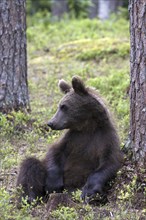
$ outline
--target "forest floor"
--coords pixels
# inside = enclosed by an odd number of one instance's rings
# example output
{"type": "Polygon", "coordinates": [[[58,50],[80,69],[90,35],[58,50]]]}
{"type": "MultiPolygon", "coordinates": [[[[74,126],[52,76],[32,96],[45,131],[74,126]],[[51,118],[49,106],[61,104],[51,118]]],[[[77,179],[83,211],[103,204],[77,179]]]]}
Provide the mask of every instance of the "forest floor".
{"type": "Polygon", "coordinates": [[[113,16],[109,21],[90,20],[86,19],[72,20],[65,19],[59,22],[50,22],[50,18],[45,17],[44,20],[39,14],[33,18],[28,20],[27,36],[28,40],[28,78],[30,99],[31,113],[27,114],[23,112],[13,112],[8,115],[0,115],[0,197],[0,220],[11,220],[15,219],[20,220],[60,219],[61,220],[83,219],[88,220],[96,219],[139,220],[144,220],[146,215],[145,202],[146,192],[145,171],[138,168],[132,160],[132,154],[128,144],[129,120],[129,101],[128,97],[129,85],[129,26],[128,21],[120,17],[113,16]],[[59,101],[62,96],[58,88],[58,80],[62,78],[70,82],[73,75],[78,75],[85,81],[86,85],[93,87],[99,91],[107,103],[114,116],[121,141],[121,145],[125,158],[123,166],[116,178],[108,188],[106,198],[98,198],[91,204],[83,204],[80,198],[80,190],[75,191],[69,200],[70,205],[52,206],[52,210],[48,209],[48,205],[43,203],[37,206],[26,204],[19,210],[16,206],[14,196],[16,192],[15,186],[20,163],[24,159],[28,156],[35,156],[41,159],[45,154],[49,145],[56,140],[60,136],[62,132],[51,131],[46,125],[48,120],[52,117],[56,110],[59,101]]]}

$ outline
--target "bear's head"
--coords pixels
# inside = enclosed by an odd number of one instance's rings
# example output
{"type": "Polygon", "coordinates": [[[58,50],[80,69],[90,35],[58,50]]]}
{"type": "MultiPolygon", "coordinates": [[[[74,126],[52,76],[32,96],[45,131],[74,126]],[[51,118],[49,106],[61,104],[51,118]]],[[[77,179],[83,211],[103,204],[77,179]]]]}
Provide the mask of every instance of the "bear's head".
{"type": "Polygon", "coordinates": [[[102,113],[100,112],[105,112],[105,110],[101,103],[96,99],[94,95],[91,93],[89,88],[86,88],[83,82],[78,76],[74,76],[72,79],[72,86],[67,83],[66,81],[62,80],[60,80],[58,85],[59,85],[60,90],[65,94],[61,101],[60,101],[57,112],[55,114],[52,119],[48,122],[49,127],[50,127],[55,130],[69,129],[80,130],[84,129],[87,125],[89,127],[92,122],[93,124],[94,118],[95,117],[96,119],[97,114],[102,113]]]}

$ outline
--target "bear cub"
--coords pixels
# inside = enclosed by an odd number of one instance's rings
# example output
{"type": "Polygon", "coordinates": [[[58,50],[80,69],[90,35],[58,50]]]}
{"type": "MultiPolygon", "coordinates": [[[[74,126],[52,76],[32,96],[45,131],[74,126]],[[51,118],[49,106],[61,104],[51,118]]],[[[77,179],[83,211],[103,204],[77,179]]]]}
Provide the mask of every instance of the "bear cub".
{"type": "Polygon", "coordinates": [[[50,146],[44,159],[41,161],[35,158],[31,157],[24,160],[21,165],[17,181],[17,186],[21,186],[23,190],[22,198],[27,196],[28,202],[32,202],[35,199],[40,197],[44,198],[53,192],[61,192],[65,189],[71,191],[78,188],[82,189],[82,199],[91,198],[97,194],[95,193],[103,193],[105,184],[115,175],[121,166],[122,160],[122,154],[119,145],[119,139],[115,128],[108,111],[98,94],[94,90],[87,88],[79,77],[75,76],[72,79],[72,86],[63,80],[59,80],[59,86],[61,90],[65,95],[60,102],[57,111],[53,117],[48,123],[51,129],[58,130],[66,129],[62,138],[50,146]]]}

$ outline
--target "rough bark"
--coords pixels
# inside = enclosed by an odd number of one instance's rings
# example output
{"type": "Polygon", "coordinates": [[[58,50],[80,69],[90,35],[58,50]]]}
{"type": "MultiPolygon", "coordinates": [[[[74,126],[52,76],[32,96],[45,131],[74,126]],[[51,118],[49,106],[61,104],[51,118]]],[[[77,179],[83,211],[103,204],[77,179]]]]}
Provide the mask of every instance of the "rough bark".
{"type": "Polygon", "coordinates": [[[26,43],[26,28],[25,5],[25,0],[1,0],[0,3],[0,111],[7,112],[13,110],[25,109],[29,109],[28,87],[27,78],[27,65],[26,60],[27,62],[26,43]]]}
{"type": "Polygon", "coordinates": [[[145,165],[146,159],[146,0],[129,0],[130,23],[131,48],[130,71],[131,78],[130,89],[130,111],[131,115],[130,118],[130,138],[135,159],[141,167],[145,165]]]}

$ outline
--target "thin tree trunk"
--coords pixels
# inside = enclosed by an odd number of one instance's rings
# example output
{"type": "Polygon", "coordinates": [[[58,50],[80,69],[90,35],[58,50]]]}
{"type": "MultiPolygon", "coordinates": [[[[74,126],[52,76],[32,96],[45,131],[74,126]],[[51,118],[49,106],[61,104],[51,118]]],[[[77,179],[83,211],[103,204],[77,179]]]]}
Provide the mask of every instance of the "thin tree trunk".
{"type": "Polygon", "coordinates": [[[29,109],[28,87],[27,78],[27,62],[26,64],[27,59],[26,46],[26,28],[25,5],[25,0],[1,0],[0,3],[0,111],[7,112],[13,110],[25,109],[29,109]]]}
{"type": "Polygon", "coordinates": [[[93,18],[97,17],[98,11],[98,0],[92,0],[92,2],[91,0],[92,4],[89,8],[89,18],[93,19],[93,18]]]}
{"type": "Polygon", "coordinates": [[[61,17],[63,14],[68,12],[68,9],[67,0],[60,0],[62,1],[58,0],[54,0],[51,5],[51,7],[52,15],[57,17],[60,18],[61,18],[61,17]]]}
{"type": "Polygon", "coordinates": [[[146,161],[146,0],[129,0],[130,22],[131,49],[131,62],[130,60],[131,68],[130,73],[131,73],[130,96],[130,110],[131,114],[130,123],[130,132],[131,130],[130,137],[132,146],[135,159],[141,167],[146,161]]]}
{"type": "Polygon", "coordinates": [[[110,1],[108,0],[99,0],[98,3],[99,1],[98,5],[99,3],[98,10],[98,17],[102,20],[108,19],[110,15],[110,1]]]}
{"type": "Polygon", "coordinates": [[[112,12],[116,13],[118,9],[118,7],[122,6],[124,2],[122,1],[124,0],[96,0],[94,1],[98,1],[98,17],[102,20],[108,19],[111,13],[114,13],[112,12]]]}

